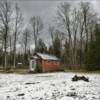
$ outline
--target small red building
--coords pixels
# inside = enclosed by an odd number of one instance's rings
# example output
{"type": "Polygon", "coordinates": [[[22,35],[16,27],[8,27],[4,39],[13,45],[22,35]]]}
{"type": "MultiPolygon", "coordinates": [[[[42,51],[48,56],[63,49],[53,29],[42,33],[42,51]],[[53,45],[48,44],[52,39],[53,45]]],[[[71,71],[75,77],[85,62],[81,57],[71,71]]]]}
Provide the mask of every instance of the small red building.
{"type": "Polygon", "coordinates": [[[30,59],[30,71],[36,71],[36,70],[41,72],[45,72],[56,71],[60,69],[60,61],[57,57],[52,55],[39,53],[35,53],[30,59]]]}

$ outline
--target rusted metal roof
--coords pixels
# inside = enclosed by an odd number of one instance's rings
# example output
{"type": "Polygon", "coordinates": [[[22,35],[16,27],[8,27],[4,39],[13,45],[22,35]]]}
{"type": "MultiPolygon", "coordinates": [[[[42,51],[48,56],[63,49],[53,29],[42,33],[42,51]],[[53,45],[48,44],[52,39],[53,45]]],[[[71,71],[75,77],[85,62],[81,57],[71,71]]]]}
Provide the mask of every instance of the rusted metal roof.
{"type": "Polygon", "coordinates": [[[58,60],[60,59],[55,56],[47,54],[40,53],[36,53],[37,55],[38,56],[45,60],[58,60]]]}

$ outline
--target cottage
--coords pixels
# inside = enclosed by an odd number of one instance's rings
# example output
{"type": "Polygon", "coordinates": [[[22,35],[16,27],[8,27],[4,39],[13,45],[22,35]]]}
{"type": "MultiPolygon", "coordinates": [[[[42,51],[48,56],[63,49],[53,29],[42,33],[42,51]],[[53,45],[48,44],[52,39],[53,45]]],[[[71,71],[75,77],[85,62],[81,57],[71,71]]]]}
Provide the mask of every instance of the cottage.
{"type": "Polygon", "coordinates": [[[43,72],[56,71],[60,69],[60,61],[57,57],[52,55],[39,53],[35,53],[31,58],[30,56],[30,71],[34,71],[43,72]]]}

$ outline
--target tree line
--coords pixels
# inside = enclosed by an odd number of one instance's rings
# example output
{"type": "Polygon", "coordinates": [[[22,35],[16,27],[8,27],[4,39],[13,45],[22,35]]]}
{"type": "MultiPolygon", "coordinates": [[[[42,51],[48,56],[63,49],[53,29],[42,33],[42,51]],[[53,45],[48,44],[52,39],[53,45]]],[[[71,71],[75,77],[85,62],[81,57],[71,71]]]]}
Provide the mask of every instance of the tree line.
{"type": "Polygon", "coordinates": [[[74,7],[69,3],[65,2],[58,5],[57,10],[55,13],[55,21],[50,26],[48,22],[48,28],[49,26],[47,33],[50,37],[49,39],[51,42],[49,46],[44,42],[42,37],[41,37],[43,29],[46,28],[43,26],[45,26],[41,17],[42,16],[32,16],[29,21],[29,28],[27,25],[25,28],[25,20],[18,3],[12,3],[6,0],[5,0],[0,1],[0,65],[6,70],[10,65],[10,68],[15,69],[18,62],[23,62],[24,66],[28,66],[28,60],[31,55],[35,52],[47,53],[50,54],[55,55],[61,59],[62,64],[66,65],[67,66],[78,66],[79,64],[80,68],[83,64],[86,64],[90,69],[89,64],[95,64],[99,66],[100,57],[99,59],[100,51],[100,38],[99,40],[100,35],[100,31],[99,18],[91,3],[87,2],[81,2],[76,4],[78,5],[74,7]],[[17,46],[19,45],[23,48],[21,53],[17,51],[17,46]],[[32,44],[36,45],[34,50],[30,50],[31,43],[32,44]]]}

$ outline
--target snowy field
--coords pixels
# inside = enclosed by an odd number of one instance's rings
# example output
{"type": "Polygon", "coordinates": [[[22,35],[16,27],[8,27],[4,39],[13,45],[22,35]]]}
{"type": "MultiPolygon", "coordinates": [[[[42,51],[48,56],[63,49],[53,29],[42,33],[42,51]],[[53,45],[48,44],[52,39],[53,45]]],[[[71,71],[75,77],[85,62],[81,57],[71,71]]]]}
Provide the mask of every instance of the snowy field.
{"type": "MultiPolygon", "coordinates": [[[[69,73],[65,72],[67,73],[55,73],[37,74],[22,75],[14,74],[0,74],[0,100],[100,100],[100,74],[85,74],[86,77],[89,77],[90,82],[79,81],[77,82],[72,82],[71,79],[76,73],[69,73]]],[[[76,74],[79,75],[81,74],[76,74]]],[[[81,75],[83,75],[82,73],[81,75]]]]}

